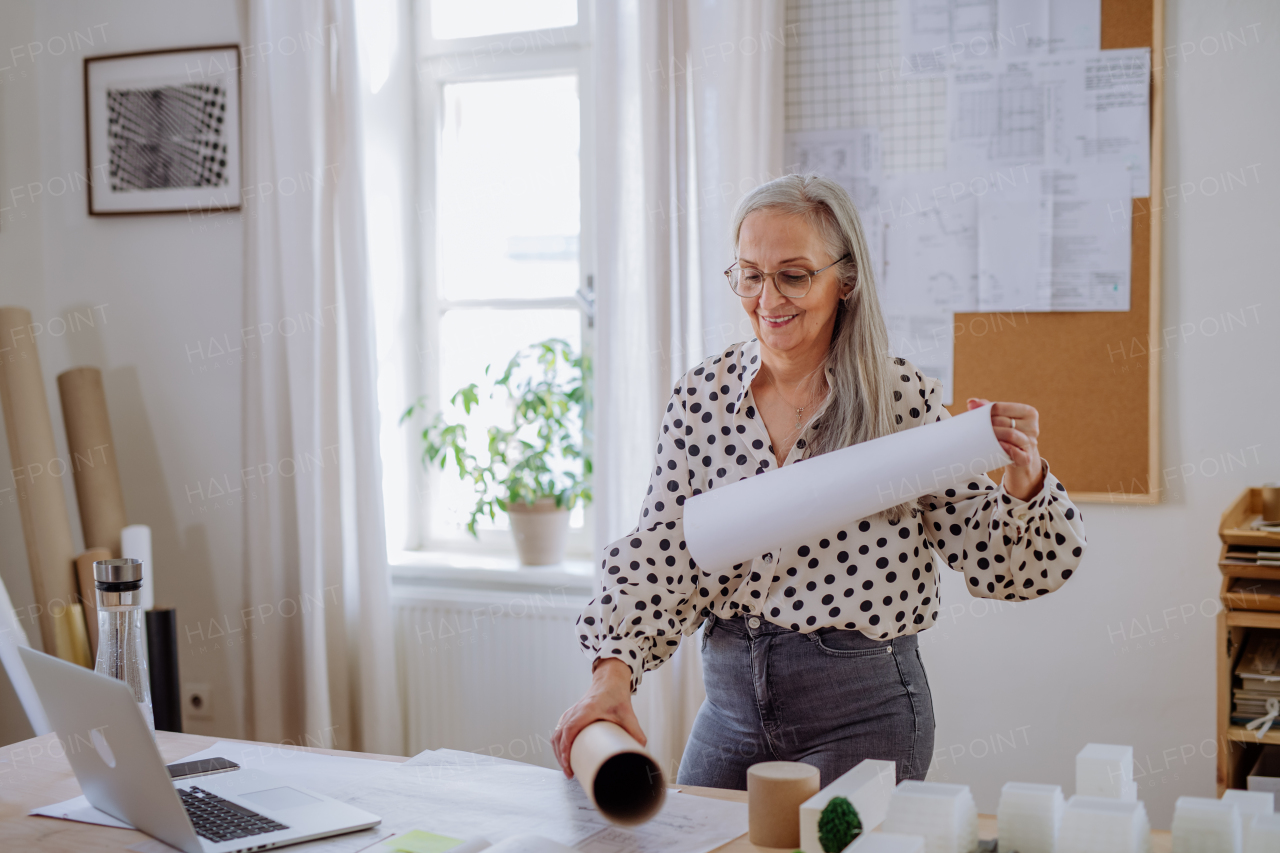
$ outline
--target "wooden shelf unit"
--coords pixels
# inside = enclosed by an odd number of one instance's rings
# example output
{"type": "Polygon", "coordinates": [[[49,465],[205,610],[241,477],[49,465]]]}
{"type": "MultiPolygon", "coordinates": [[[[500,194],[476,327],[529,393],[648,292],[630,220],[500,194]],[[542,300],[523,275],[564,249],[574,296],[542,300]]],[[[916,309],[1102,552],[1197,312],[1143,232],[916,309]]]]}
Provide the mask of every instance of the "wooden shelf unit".
{"type": "MultiPolygon", "coordinates": [[[[1280,720],[1261,738],[1243,726],[1231,724],[1232,692],[1235,668],[1251,631],[1280,631],[1280,613],[1266,608],[1271,606],[1270,597],[1228,592],[1232,577],[1246,577],[1280,581],[1280,567],[1243,567],[1222,562],[1220,557],[1219,569],[1224,578],[1221,596],[1222,609],[1217,616],[1217,793],[1219,798],[1227,788],[1246,788],[1248,775],[1265,744],[1280,745],[1280,720]]],[[[1259,511],[1260,497],[1258,489],[1247,489],[1223,515],[1219,531],[1224,544],[1280,547],[1280,537],[1246,530],[1248,522],[1259,511]]]]}

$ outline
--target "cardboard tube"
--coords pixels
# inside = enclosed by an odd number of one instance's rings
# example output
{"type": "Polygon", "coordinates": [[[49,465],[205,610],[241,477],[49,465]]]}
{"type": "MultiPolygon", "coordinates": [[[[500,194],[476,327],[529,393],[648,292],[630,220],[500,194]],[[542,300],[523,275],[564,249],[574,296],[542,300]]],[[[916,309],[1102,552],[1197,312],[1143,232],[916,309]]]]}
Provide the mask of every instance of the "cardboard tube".
{"type": "Polygon", "coordinates": [[[85,548],[106,547],[114,558],[121,557],[121,532],[126,522],[124,502],[101,375],[97,368],[80,367],[59,374],[57,379],[84,539],[85,548]]]}
{"type": "Polygon", "coordinates": [[[61,478],[69,465],[58,457],[35,341],[35,330],[29,310],[16,307],[0,307],[0,398],[21,517],[43,647],[64,660],[75,661],[81,652],[74,648],[75,632],[59,629],[59,620],[77,600],[74,567],[75,553],[61,478]]]}
{"type": "Polygon", "coordinates": [[[659,812],[665,799],[666,786],[661,768],[649,753],[619,726],[611,722],[598,721],[582,729],[573,744],[570,754],[570,766],[587,795],[600,813],[613,823],[626,826],[644,823],[659,812]]]}
{"type": "Polygon", "coordinates": [[[111,554],[106,548],[92,548],[76,556],[76,570],[80,600],[86,624],[90,655],[95,662],[98,642],[98,625],[97,602],[93,564],[97,561],[113,559],[111,554]]]}
{"type": "Polygon", "coordinates": [[[796,848],[800,843],[800,805],[820,791],[820,774],[818,768],[799,762],[773,761],[760,763],[750,766],[747,774],[749,838],[751,843],[758,846],[796,848]]]}

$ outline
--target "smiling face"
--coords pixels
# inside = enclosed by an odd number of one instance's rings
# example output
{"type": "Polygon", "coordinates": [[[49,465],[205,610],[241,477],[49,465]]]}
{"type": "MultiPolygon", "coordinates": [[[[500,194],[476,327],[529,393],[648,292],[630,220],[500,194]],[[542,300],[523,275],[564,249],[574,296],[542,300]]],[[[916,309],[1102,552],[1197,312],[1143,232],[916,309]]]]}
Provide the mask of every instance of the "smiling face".
{"type": "MultiPolygon", "coordinates": [[[[790,360],[820,359],[825,357],[831,342],[839,300],[849,290],[839,283],[836,268],[831,268],[814,277],[806,296],[792,299],[780,294],[771,276],[761,292],[750,298],[739,297],[767,357],[771,352],[790,360]]],[[[738,249],[739,265],[769,272],[791,267],[818,270],[835,261],[817,231],[804,216],[763,208],[746,215],[739,232],[738,249]]]]}

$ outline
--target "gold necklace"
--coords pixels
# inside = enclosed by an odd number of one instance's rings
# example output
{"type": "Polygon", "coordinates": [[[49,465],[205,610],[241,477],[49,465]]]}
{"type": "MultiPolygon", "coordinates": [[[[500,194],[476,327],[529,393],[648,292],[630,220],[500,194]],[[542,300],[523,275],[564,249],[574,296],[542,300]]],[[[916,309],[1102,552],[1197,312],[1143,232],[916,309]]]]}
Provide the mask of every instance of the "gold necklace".
{"type": "MultiPolygon", "coordinates": [[[[778,395],[787,405],[795,410],[796,421],[793,430],[800,430],[802,426],[802,422],[801,418],[804,411],[813,401],[809,401],[805,406],[796,406],[782,394],[780,384],[777,379],[771,376],[775,391],[778,395]]],[[[805,376],[797,384],[798,387],[821,368],[821,366],[805,376]]]]}

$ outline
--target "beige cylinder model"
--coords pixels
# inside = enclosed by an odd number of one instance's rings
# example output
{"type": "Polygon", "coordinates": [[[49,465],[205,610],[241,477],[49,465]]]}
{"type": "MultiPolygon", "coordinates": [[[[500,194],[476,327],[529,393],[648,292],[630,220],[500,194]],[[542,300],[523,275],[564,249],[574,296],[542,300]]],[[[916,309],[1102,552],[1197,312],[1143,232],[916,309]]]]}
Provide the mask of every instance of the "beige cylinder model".
{"type": "Polygon", "coordinates": [[[115,558],[121,557],[121,531],[126,523],[125,507],[108,414],[101,372],[97,368],[79,367],[59,374],[57,379],[84,540],[85,548],[107,548],[115,558]]]}
{"type": "Polygon", "coordinates": [[[0,307],[0,400],[10,453],[11,477],[18,498],[43,648],[68,661],[82,660],[87,651],[74,648],[77,633],[72,623],[75,618],[71,605],[76,604],[75,553],[63,489],[63,479],[70,467],[58,455],[35,342],[35,330],[29,310],[15,307],[0,307]]]}
{"type": "Polygon", "coordinates": [[[611,722],[599,721],[585,727],[576,738],[570,751],[570,766],[588,796],[601,814],[614,823],[622,825],[636,825],[647,821],[659,812],[664,801],[666,788],[661,768],[649,753],[621,727],[611,722]]]}
{"type": "Polygon", "coordinates": [[[749,837],[751,843],[759,846],[796,848],[800,843],[800,806],[820,790],[820,775],[817,768],[800,762],[775,761],[758,763],[749,767],[747,772],[749,837]]]}

